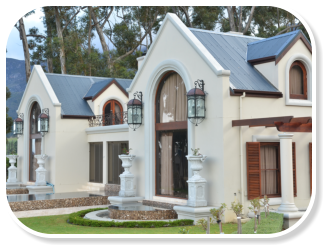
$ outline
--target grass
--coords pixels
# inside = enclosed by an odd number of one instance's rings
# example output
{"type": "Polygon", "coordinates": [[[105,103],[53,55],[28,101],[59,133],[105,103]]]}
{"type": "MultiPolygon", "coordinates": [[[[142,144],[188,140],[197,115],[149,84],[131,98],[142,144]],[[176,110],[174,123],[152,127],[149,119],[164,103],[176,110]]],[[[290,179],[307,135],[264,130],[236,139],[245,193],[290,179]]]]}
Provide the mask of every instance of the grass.
{"type": "MultiPolygon", "coordinates": [[[[277,233],[282,231],[283,221],[283,214],[276,213],[270,212],[269,216],[265,219],[265,213],[261,211],[261,221],[257,228],[257,234],[268,234],[277,233]]],[[[242,225],[242,234],[254,234],[254,218],[251,219],[251,220],[246,223],[242,225]]],[[[236,232],[233,233],[237,233],[237,230],[236,232]]]]}
{"type": "MultiPolygon", "coordinates": [[[[43,216],[38,217],[22,218],[19,219],[23,224],[33,230],[41,233],[50,234],[178,234],[179,228],[183,227],[176,227],[154,228],[115,228],[79,226],[68,224],[67,222],[69,215],[43,216]]],[[[229,223],[223,225],[223,232],[226,234],[230,234],[237,230],[237,224],[229,223]]],[[[190,234],[205,234],[205,232],[197,226],[190,226],[190,234]]],[[[219,233],[219,229],[218,224],[211,224],[211,234],[219,233]]]]}

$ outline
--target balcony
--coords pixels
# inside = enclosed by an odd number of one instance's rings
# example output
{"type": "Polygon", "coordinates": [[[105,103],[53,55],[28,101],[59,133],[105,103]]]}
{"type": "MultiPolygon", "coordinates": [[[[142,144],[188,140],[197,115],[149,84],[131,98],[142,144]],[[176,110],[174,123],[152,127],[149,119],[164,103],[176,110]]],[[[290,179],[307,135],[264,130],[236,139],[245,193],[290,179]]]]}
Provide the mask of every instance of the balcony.
{"type": "Polygon", "coordinates": [[[89,127],[109,126],[113,125],[126,124],[127,116],[127,112],[118,112],[112,113],[113,112],[103,115],[98,115],[93,117],[88,120],[89,122],[89,127]]]}

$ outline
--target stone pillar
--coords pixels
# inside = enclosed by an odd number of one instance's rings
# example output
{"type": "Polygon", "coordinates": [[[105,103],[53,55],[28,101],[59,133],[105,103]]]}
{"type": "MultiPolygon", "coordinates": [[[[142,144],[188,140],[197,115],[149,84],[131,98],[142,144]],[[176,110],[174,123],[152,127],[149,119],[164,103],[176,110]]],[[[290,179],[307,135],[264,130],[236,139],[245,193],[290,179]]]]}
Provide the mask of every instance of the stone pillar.
{"type": "Polygon", "coordinates": [[[193,176],[187,181],[188,185],[188,198],[187,205],[191,207],[203,207],[207,206],[206,193],[206,183],[207,183],[206,179],[200,176],[199,173],[202,169],[203,168],[202,163],[206,158],[206,156],[204,155],[198,156],[188,155],[186,156],[193,172],[193,176]]]}
{"type": "Polygon", "coordinates": [[[293,134],[289,133],[284,133],[278,135],[280,139],[280,153],[281,167],[280,165],[281,171],[281,188],[282,204],[278,207],[278,212],[297,212],[298,210],[294,203],[293,180],[293,173],[292,144],[292,140],[293,134]]]}
{"type": "Polygon", "coordinates": [[[13,165],[16,163],[16,159],[20,156],[16,155],[8,155],[5,157],[9,158],[9,162],[11,165],[8,169],[8,176],[7,183],[15,183],[19,182],[17,180],[17,168],[13,165]]]}
{"type": "Polygon", "coordinates": [[[132,161],[134,160],[135,156],[136,155],[119,155],[119,157],[122,161],[122,167],[124,168],[124,172],[119,176],[121,181],[120,189],[119,194],[120,197],[135,197],[136,195],[136,191],[134,188],[134,176],[130,171],[129,173],[129,168],[132,167],[132,161]]]}
{"type": "Polygon", "coordinates": [[[36,179],[35,186],[46,186],[46,174],[47,170],[44,168],[45,160],[49,157],[45,154],[41,154],[43,155],[36,155],[33,157],[37,158],[37,163],[39,164],[39,168],[35,170],[36,172],[36,179]]]}

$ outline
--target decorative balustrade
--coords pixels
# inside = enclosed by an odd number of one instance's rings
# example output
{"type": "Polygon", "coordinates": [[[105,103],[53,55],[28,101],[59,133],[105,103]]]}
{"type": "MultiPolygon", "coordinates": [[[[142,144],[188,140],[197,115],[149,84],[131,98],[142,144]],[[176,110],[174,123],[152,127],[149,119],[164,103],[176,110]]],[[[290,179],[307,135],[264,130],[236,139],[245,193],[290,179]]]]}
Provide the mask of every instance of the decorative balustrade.
{"type": "Polygon", "coordinates": [[[126,123],[127,119],[127,112],[114,112],[116,113],[111,112],[104,115],[98,115],[93,117],[88,120],[89,122],[89,127],[103,126],[107,126],[114,125],[122,124],[126,123]]]}

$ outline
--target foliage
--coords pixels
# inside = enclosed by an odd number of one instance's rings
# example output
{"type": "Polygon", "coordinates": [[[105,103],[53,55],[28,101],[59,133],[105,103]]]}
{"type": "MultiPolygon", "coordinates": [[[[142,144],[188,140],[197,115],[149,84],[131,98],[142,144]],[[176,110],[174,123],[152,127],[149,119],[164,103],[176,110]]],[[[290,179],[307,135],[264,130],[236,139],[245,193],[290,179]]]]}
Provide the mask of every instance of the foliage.
{"type": "Polygon", "coordinates": [[[6,154],[17,154],[17,138],[9,138],[8,140],[7,138],[6,149],[6,154]]]}
{"type": "Polygon", "coordinates": [[[200,149],[199,148],[195,149],[191,148],[191,149],[193,156],[197,156],[202,155],[199,153],[200,149]]]}
{"type": "Polygon", "coordinates": [[[127,221],[123,222],[107,221],[99,221],[86,219],[82,218],[88,213],[93,211],[104,210],[104,208],[95,208],[97,209],[93,209],[83,210],[69,215],[69,223],[71,223],[75,225],[87,226],[96,227],[111,227],[140,228],[150,228],[167,227],[178,226],[193,225],[193,220],[183,219],[184,220],[166,221],[127,221]]]}
{"type": "Polygon", "coordinates": [[[234,210],[232,211],[236,214],[237,218],[241,213],[243,208],[243,206],[239,201],[237,202],[233,201],[235,202],[231,202],[231,210],[234,210]]]}
{"type": "Polygon", "coordinates": [[[224,214],[226,207],[227,209],[227,205],[225,203],[221,203],[221,206],[220,207],[216,209],[216,208],[211,209],[210,211],[212,215],[215,219],[216,220],[218,220],[218,216],[217,216],[219,212],[219,217],[222,218],[223,212],[224,214]]]}
{"type": "MultiPolygon", "coordinates": [[[[12,129],[13,121],[13,119],[12,118],[8,116],[8,110],[9,110],[7,106],[6,109],[6,134],[10,133],[12,129]]],[[[6,89],[6,101],[9,97],[10,99],[11,94],[7,86],[6,89]]]]}
{"type": "Polygon", "coordinates": [[[133,148],[129,148],[129,150],[128,152],[126,147],[124,147],[122,151],[123,155],[124,154],[130,155],[129,154],[132,149],[133,148]]]}
{"type": "Polygon", "coordinates": [[[182,227],[184,228],[179,228],[179,229],[178,233],[181,234],[189,234],[190,230],[190,227],[182,227]]]}
{"type": "MultiPolygon", "coordinates": [[[[207,219],[203,218],[201,219],[199,219],[196,223],[196,225],[200,227],[201,229],[206,231],[207,229],[207,219]]],[[[210,222],[210,224],[214,224],[216,222],[210,217],[209,216],[210,222]]]]}
{"type": "Polygon", "coordinates": [[[251,200],[250,199],[251,207],[248,207],[250,210],[254,212],[256,208],[257,209],[258,209],[259,212],[260,208],[260,197],[256,198],[255,198],[251,200]]]}
{"type": "MultiPolygon", "coordinates": [[[[261,224],[258,225],[257,230],[257,234],[268,234],[277,233],[282,231],[283,221],[283,214],[277,213],[270,213],[268,217],[265,217],[264,213],[262,211],[261,216],[261,224]]],[[[251,219],[251,220],[246,223],[242,225],[242,233],[245,234],[254,234],[254,218],[251,219]]],[[[237,234],[236,230],[233,234],[237,234]]]]}

